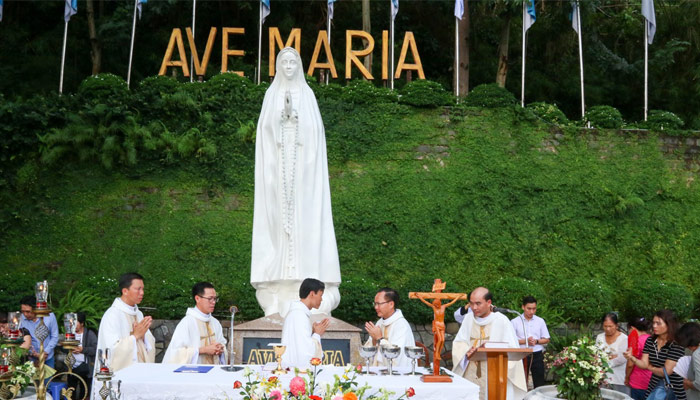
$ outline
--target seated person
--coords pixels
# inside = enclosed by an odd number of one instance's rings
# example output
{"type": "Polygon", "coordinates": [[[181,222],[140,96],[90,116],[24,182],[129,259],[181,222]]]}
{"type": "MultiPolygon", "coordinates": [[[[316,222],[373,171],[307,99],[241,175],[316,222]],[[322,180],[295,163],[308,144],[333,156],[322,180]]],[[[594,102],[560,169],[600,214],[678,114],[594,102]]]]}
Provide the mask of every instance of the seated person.
{"type": "Polygon", "coordinates": [[[85,327],[86,315],[84,312],[77,312],[76,336],[76,340],[80,342],[80,346],[72,350],[73,355],[75,359],[72,371],[83,379],[87,385],[86,389],[76,376],[68,375],[67,380],[68,387],[75,388],[74,397],[81,400],[85,394],[85,389],[89,394],[92,381],[97,345],[97,337],[96,332],[85,327]]]}

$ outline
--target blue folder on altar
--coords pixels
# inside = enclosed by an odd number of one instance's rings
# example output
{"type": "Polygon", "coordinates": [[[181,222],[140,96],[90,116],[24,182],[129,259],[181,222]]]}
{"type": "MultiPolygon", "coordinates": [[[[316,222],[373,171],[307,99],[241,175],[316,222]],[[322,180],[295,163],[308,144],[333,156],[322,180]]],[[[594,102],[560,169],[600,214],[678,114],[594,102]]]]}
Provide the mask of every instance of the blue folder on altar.
{"type": "Polygon", "coordinates": [[[173,372],[178,373],[206,373],[211,370],[214,366],[186,366],[186,365],[180,367],[173,371],[173,372]]]}

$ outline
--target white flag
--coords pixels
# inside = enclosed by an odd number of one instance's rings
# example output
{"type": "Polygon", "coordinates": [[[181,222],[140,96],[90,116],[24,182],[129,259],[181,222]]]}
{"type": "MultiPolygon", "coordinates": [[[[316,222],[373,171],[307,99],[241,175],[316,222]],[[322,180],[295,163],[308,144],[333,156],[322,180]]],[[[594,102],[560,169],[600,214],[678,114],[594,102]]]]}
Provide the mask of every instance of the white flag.
{"type": "Polygon", "coordinates": [[[261,0],[261,2],[263,9],[262,16],[261,25],[265,23],[264,22],[266,18],[270,13],[270,0],[261,0]]]}
{"type": "Polygon", "coordinates": [[[642,0],[642,14],[648,22],[648,27],[647,38],[648,44],[652,44],[654,37],[656,29],[656,24],[654,4],[653,0],[642,0]]]}
{"type": "Polygon", "coordinates": [[[142,5],[148,2],[146,1],[148,0],[137,0],[137,8],[139,19],[141,18],[142,12],[142,5]]]}
{"type": "Polygon", "coordinates": [[[65,0],[64,14],[64,18],[65,22],[69,22],[70,18],[77,13],[77,0],[65,0]]]}
{"type": "Polygon", "coordinates": [[[579,5],[577,0],[572,0],[571,3],[572,7],[572,11],[570,16],[572,24],[572,28],[574,29],[576,33],[580,35],[580,29],[579,25],[580,15],[580,10],[579,5]]]}
{"type": "Polygon", "coordinates": [[[534,3],[534,0],[526,0],[526,8],[524,12],[523,21],[525,32],[535,23],[536,19],[536,15],[534,3]]]}
{"type": "Polygon", "coordinates": [[[329,19],[333,20],[334,10],[334,2],[337,0],[328,0],[328,13],[329,19]]]}
{"type": "Polygon", "coordinates": [[[395,20],[396,15],[398,14],[399,6],[399,0],[391,0],[391,12],[392,20],[395,20]]]}
{"type": "Polygon", "coordinates": [[[455,17],[461,20],[462,20],[464,12],[464,0],[455,0],[455,4],[454,11],[455,17]]]}

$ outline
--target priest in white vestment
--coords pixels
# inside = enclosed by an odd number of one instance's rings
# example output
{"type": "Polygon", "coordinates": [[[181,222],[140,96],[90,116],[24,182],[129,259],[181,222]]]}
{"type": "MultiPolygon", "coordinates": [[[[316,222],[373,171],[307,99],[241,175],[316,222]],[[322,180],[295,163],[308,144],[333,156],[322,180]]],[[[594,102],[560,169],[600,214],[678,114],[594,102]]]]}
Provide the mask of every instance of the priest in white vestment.
{"type": "MultiPolygon", "coordinates": [[[[411,366],[411,360],[406,356],[404,346],[415,346],[415,341],[412,330],[409,323],[404,317],[401,310],[396,308],[399,298],[398,292],[390,288],[382,288],[376,294],[374,300],[374,308],[380,318],[375,325],[371,322],[365,323],[365,328],[369,335],[366,345],[395,345],[401,347],[401,355],[393,360],[393,366],[406,367],[411,366]]],[[[376,366],[380,365],[387,366],[389,361],[384,358],[379,350],[375,357],[372,365],[376,366]]]]}
{"type": "MultiPolygon", "coordinates": [[[[491,312],[491,303],[492,295],[486,288],[480,287],[471,292],[470,305],[473,312],[467,314],[454,340],[452,350],[452,358],[454,365],[453,372],[480,386],[480,400],[488,399],[488,390],[487,362],[469,360],[480,345],[486,342],[504,342],[503,346],[511,348],[519,348],[518,340],[512,325],[506,316],[498,312],[491,312]]],[[[521,399],[526,395],[527,388],[522,361],[508,361],[507,400],[514,400],[521,399]]]]}
{"type": "Polygon", "coordinates": [[[162,362],[177,364],[206,364],[223,365],[227,363],[225,348],[226,342],[220,322],[210,314],[214,311],[218,299],[216,291],[212,284],[208,282],[200,282],[193,285],[192,292],[195,303],[195,307],[188,308],[185,317],[178,323],[162,362]]]}
{"type": "Polygon", "coordinates": [[[323,354],[321,344],[321,338],[330,324],[330,320],[326,318],[321,321],[312,324],[310,317],[312,309],[317,308],[321,305],[325,286],[323,282],[312,278],[307,278],[302,283],[299,290],[299,296],[301,300],[292,303],[284,321],[281,343],[287,347],[282,358],[283,365],[303,369],[309,368],[311,359],[316,358],[323,359],[323,354]]]}
{"type": "MultiPolygon", "coordinates": [[[[128,273],[121,276],[119,280],[119,285],[122,293],[121,297],[115,299],[111,307],[103,315],[99,328],[97,350],[109,349],[111,356],[111,371],[117,371],[135,363],[153,363],[155,359],[155,339],[149,329],[153,320],[150,316],[144,317],[142,313],[138,308],[138,304],[142,301],[144,293],[144,286],[143,277],[136,273],[128,273]]],[[[99,366],[94,370],[99,373],[99,366]]]]}

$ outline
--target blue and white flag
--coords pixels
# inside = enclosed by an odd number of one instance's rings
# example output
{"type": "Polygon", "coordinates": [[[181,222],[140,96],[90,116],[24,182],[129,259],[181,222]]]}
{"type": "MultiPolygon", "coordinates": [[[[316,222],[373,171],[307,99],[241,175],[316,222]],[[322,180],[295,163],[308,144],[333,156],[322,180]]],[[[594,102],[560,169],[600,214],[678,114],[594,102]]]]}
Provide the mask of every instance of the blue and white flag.
{"type": "Polygon", "coordinates": [[[398,14],[399,6],[399,0],[390,0],[391,4],[391,11],[392,21],[395,20],[396,15],[398,14]]]}
{"type": "Polygon", "coordinates": [[[2,21],[3,13],[3,0],[0,0],[0,22],[2,21]]]}
{"type": "Polygon", "coordinates": [[[580,15],[580,10],[578,2],[578,0],[572,0],[571,2],[572,8],[571,15],[570,13],[570,18],[572,25],[572,27],[576,33],[580,35],[580,29],[579,25],[580,15]]]}
{"type": "Polygon", "coordinates": [[[642,14],[645,18],[648,23],[647,40],[648,44],[652,44],[654,37],[656,29],[656,24],[654,4],[653,0],[642,0],[642,14]]]}
{"type": "Polygon", "coordinates": [[[141,18],[142,12],[142,5],[148,2],[146,1],[148,0],[137,0],[137,5],[136,5],[138,13],[139,19],[141,18]]]}
{"type": "Polygon", "coordinates": [[[334,10],[334,2],[337,0],[328,0],[328,13],[329,19],[333,20],[334,10]]]}
{"type": "Polygon", "coordinates": [[[77,0],[65,0],[64,17],[65,22],[69,22],[70,18],[77,13],[77,0]]]}
{"type": "Polygon", "coordinates": [[[526,4],[526,8],[524,11],[523,20],[524,30],[526,31],[534,24],[536,20],[536,16],[534,0],[525,0],[526,4]]]}
{"type": "Polygon", "coordinates": [[[263,8],[262,13],[261,25],[265,23],[264,22],[266,18],[270,13],[270,0],[260,0],[263,8]]]}
{"type": "Polygon", "coordinates": [[[464,0],[455,0],[454,14],[457,19],[462,20],[464,12],[464,0]]]}

